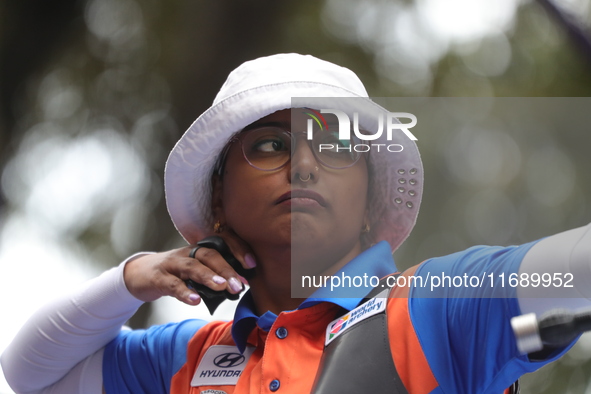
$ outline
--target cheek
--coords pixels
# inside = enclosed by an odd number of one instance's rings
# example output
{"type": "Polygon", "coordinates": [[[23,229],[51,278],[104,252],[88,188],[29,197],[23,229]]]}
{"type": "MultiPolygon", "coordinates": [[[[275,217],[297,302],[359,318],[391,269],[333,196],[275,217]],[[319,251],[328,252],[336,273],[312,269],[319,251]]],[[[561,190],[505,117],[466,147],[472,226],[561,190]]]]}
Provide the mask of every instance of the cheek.
{"type": "Polygon", "coordinates": [[[362,221],[364,217],[366,211],[367,205],[367,193],[368,187],[367,183],[365,179],[361,179],[358,183],[350,186],[346,193],[349,196],[347,210],[349,214],[351,221],[362,221]]]}
{"type": "Polygon", "coordinates": [[[226,224],[231,225],[237,216],[241,214],[239,207],[241,203],[248,203],[250,184],[253,182],[249,180],[252,176],[249,165],[245,161],[237,148],[238,144],[235,144],[228,153],[225,165],[222,188],[222,203],[226,224]]]}
{"type": "Polygon", "coordinates": [[[256,221],[256,214],[257,208],[255,203],[254,205],[253,195],[250,191],[249,185],[239,177],[236,179],[229,179],[224,185],[224,190],[222,198],[223,204],[223,210],[225,218],[225,224],[240,236],[244,238],[245,233],[250,232],[250,224],[256,221]]]}
{"type": "Polygon", "coordinates": [[[251,177],[248,170],[244,171],[240,171],[230,170],[226,175],[224,179],[222,201],[227,221],[231,222],[243,216],[248,215],[249,211],[253,210],[256,206],[255,202],[257,198],[257,188],[254,187],[256,178],[251,177]]]}
{"type": "Polygon", "coordinates": [[[355,168],[347,177],[345,182],[343,182],[344,189],[343,193],[350,197],[346,200],[353,217],[358,218],[363,216],[367,207],[368,193],[368,176],[367,169],[364,165],[355,168]]]}
{"type": "Polygon", "coordinates": [[[331,188],[336,199],[333,207],[332,218],[331,231],[350,234],[352,236],[358,235],[358,230],[362,228],[367,206],[367,194],[368,186],[367,173],[364,168],[359,169],[352,169],[342,176],[336,179],[331,188]]]}
{"type": "Polygon", "coordinates": [[[251,233],[257,233],[271,225],[266,222],[273,218],[272,210],[273,196],[277,195],[277,190],[281,188],[280,180],[282,179],[282,173],[266,173],[255,169],[246,164],[249,168],[239,167],[231,167],[224,177],[222,201],[226,223],[241,236],[251,233]]]}

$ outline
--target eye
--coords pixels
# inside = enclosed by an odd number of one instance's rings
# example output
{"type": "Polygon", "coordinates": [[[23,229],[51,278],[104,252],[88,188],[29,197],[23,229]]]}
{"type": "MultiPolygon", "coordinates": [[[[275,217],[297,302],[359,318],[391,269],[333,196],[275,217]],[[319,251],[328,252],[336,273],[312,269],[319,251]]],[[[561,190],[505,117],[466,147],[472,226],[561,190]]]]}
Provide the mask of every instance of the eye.
{"type": "Polygon", "coordinates": [[[254,159],[259,158],[263,158],[279,156],[283,157],[285,154],[289,155],[291,144],[291,138],[289,134],[282,130],[274,127],[263,127],[249,131],[244,135],[243,146],[244,153],[250,158],[254,159]]]}
{"type": "Polygon", "coordinates": [[[318,143],[327,144],[331,144],[336,145],[340,147],[348,147],[352,144],[350,140],[345,140],[339,139],[339,133],[337,132],[325,132],[320,134],[318,137],[318,143]]]}
{"type": "Polygon", "coordinates": [[[261,138],[253,143],[252,148],[253,151],[261,152],[266,153],[278,152],[287,150],[286,144],[279,138],[261,138]]]}
{"type": "Polygon", "coordinates": [[[314,137],[315,152],[318,152],[319,157],[325,164],[339,168],[345,167],[355,162],[359,158],[359,153],[355,149],[355,144],[357,140],[353,138],[349,139],[339,139],[339,131],[326,131],[317,133],[314,137]]]}

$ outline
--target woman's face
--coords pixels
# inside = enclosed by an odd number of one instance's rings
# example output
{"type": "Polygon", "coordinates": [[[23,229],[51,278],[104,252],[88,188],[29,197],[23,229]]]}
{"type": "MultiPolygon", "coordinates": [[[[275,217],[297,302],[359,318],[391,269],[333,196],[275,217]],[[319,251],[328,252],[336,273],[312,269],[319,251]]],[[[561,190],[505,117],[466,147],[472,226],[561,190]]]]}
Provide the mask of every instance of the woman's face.
{"type": "Polygon", "coordinates": [[[251,129],[266,125],[275,125],[291,131],[296,135],[296,147],[287,165],[275,171],[262,171],[251,166],[244,158],[240,142],[232,142],[228,152],[221,184],[221,192],[213,194],[221,196],[215,214],[218,219],[248,243],[258,256],[261,252],[259,248],[279,247],[291,249],[292,261],[312,259],[334,264],[356,248],[355,254],[360,251],[360,236],[367,210],[368,174],[366,159],[362,156],[353,166],[343,169],[334,169],[326,167],[317,161],[302,131],[306,130],[308,116],[300,109],[286,109],[262,118],[247,128],[251,129]]]}

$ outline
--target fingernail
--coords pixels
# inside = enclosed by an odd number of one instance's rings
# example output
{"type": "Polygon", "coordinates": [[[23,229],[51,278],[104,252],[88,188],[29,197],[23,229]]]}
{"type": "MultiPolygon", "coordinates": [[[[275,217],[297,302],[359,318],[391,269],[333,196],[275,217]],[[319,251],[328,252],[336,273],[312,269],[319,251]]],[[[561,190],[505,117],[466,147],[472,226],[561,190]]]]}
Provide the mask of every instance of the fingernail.
{"type": "Polygon", "coordinates": [[[257,266],[254,256],[249,253],[247,253],[246,255],[245,253],[244,259],[246,264],[249,268],[253,268],[257,266]]]}
{"type": "Polygon", "coordinates": [[[215,274],[212,278],[212,281],[217,284],[222,284],[226,283],[226,279],[223,278],[223,277],[216,275],[215,274]]]}
{"type": "Polygon", "coordinates": [[[194,293],[191,293],[189,296],[189,300],[193,302],[194,302],[200,299],[201,298],[198,294],[194,293]]]}
{"type": "Polygon", "coordinates": [[[239,275],[238,276],[239,278],[241,283],[243,283],[245,285],[249,285],[248,281],[243,277],[239,275]]]}
{"type": "Polygon", "coordinates": [[[241,291],[243,287],[242,288],[242,284],[235,278],[233,277],[228,280],[231,290],[237,293],[241,291]]]}

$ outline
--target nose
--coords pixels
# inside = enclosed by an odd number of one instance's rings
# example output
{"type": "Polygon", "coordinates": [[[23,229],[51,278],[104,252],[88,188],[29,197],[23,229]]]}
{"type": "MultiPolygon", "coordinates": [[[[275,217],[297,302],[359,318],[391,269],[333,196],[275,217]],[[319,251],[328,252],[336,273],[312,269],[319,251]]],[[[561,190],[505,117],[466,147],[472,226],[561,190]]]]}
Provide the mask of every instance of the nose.
{"type": "Polygon", "coordinates": [[[319,178],[319,165],[310,145],[306,139],[305,134],[299,134],[294,137],[294,141],[291,148],[295,150],[292,153],[290,171],[291,184],[312,182],[316,183],[319,178]]]}

